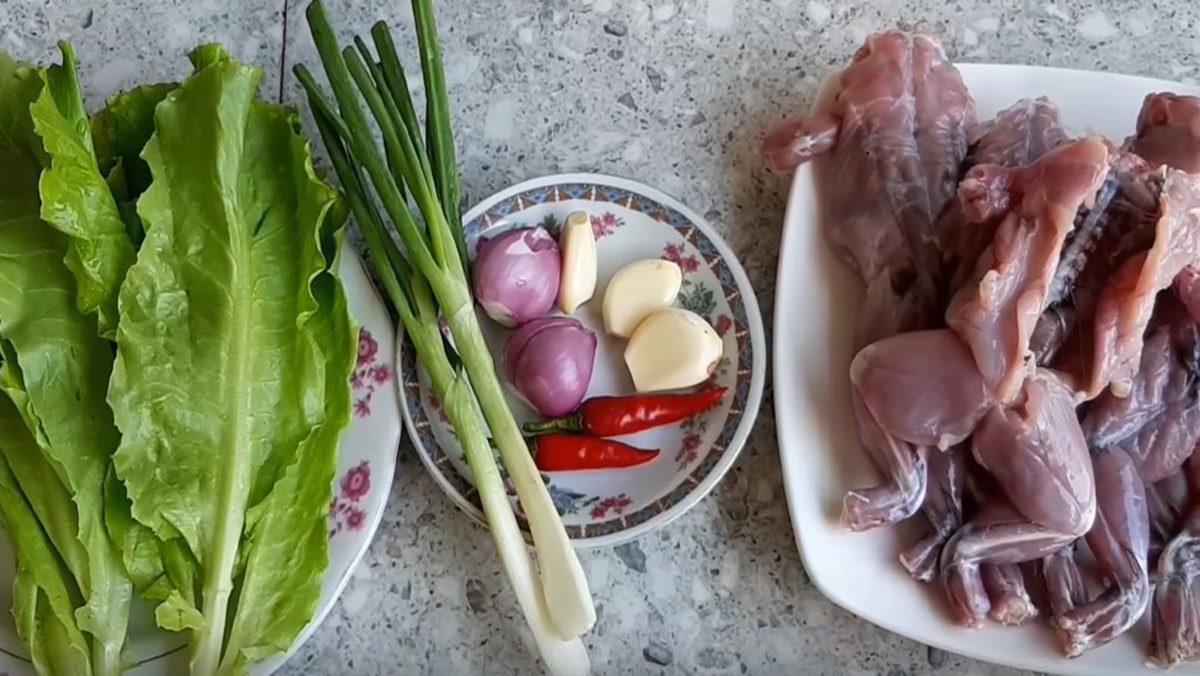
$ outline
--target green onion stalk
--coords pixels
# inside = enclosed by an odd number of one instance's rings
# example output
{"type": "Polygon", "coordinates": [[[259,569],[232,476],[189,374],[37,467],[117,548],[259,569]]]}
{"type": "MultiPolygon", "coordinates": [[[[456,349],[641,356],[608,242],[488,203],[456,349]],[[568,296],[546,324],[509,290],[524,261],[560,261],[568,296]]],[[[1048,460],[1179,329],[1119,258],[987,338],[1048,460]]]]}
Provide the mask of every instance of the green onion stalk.
{"type": "Polygon", "coordinates": [[[412,0],[427,96],[426,133],[422,135],[400,61],[386,26],[380,22],[372,31],[378,62],[362,39],[341,51],[319,0],[308,7],[308,22],[334,96],[331,101],[301,64],[295,71],[306,91],[326,147],[368,247],[373,265],[464,447],[498,550],[544,659],[554,672],[587,671],[587,656],[578,638],[595,623],[595,611],[583,571],[507,401],[479,326],[469,284],[465,242],[457,209],[459,188],[444,79],[430,0],[412,0]],[[540,568],[540,589],[476,411],[482,413],[529,522],[540,568]],[[438,324],[440,316],[446,319],[462,369],[453,366],[438,324]],[[384,142],[381,153],[359,97],[367,106],[384,142]],[[409,211],[405,188],[419,211],[421,222],[409,211]],[[399,249],[386,226],[388,221],[404,248],[399,249]]]}

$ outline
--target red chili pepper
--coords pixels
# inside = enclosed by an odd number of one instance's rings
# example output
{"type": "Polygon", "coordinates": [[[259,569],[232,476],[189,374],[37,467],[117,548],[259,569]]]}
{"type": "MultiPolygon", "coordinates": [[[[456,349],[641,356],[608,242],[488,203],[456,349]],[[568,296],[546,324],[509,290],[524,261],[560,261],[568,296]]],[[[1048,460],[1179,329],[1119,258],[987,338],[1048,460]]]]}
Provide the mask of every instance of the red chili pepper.
{"type": "Polygon", "coordinates": [[[570,416],[542,423],[527,423],[524,427],[526,434],[542,434],[552,432],[579,432],[600,437],[625,435],[680,421],[711,408],[720,402],[728,390],[724,387],[710,385],[694,393],[595,397],[585,402],[570,416]]]}
{"type": "Polygon", "coordinates": [[[649,462],[658,456],[661,451],[641,449],[616,441],[570,434],[552,433],[539,436],[534,440],[535,463],[539,470],[550,472],[631,467],[649,462]]]}

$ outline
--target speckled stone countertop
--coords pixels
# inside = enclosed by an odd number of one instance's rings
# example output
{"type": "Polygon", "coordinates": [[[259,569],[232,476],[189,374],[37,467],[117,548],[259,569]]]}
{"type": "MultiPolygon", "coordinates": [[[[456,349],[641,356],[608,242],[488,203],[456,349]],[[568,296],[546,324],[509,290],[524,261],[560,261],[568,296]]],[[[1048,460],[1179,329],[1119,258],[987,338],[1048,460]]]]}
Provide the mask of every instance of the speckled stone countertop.
{"type": "MultiPolygon", "coordinates": [[[[753,279],[765,318],[772,315],[776,260],[787,179],[762,171],[755,152],[761,132],[784,115],[807,106],[823,73],[846,59],[868,33],[885,27],[921,27],[939,35],[955,59],[1023,63],[1117,71],[1185,81],[1200,80],[1200,5],[1190,0],[1066,2],[734,0],[513,0],[509,2],[442,0],[438,7],[467,199],[472,202],[522,179],[562,171],[597,171],[629,176],[662,188],[707,217],[728,239],[753,279]]],[[[807,579],[792,537],[781,481],[772,408],[765,404],[742,459],[710,497],[675,523],[633,544],[583,554],[600,620],[586,641],[597,673],[997,673],[1005,671],[918,644],[867,624],[825,600],[807,579]]],[[[533,651],[487,535],[444,497],[404,443],[386,518],[365,561],[325,623],[284,669],[288,673],[529,673],[536,670],[533,651]]],[[[265,68],[264,95],[299,100],[289,64],[315,58],[295,0],[220,0],[0,0],[0,47],[31,59],[48,60],[59,37],[74,40],[91,104],[130,84],[183,75],[185,50],[202,41],[221,41],[238,57],[265,68]]],[[[405,0],[325,0],[345,31],[365,32],[375,19],[411,22],[405,0]]]]}

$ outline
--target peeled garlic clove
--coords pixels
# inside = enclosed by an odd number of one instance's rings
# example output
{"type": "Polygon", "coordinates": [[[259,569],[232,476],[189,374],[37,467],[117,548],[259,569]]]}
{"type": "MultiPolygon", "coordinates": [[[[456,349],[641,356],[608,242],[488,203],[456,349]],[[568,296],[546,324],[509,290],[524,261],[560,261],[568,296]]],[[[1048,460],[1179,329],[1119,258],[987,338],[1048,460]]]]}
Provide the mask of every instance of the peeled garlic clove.
{"type": "Polygon", "coordinates": [[[676,308],[666,308],[653,313],[636,328],[626,347],[624,356],[637,392],[649,392],[690,387],[705,381],[714,371],[722,355],[723,342],[710,325],[694,312],[676,308]]]}
{"type": "Polygon", "coordinates": [[[680,291],[682,283],[682,273],[677,263],[659,259],[645,259],[628,264],[614,275],[607,286],[603,302],[603,317],[606,334],[628,339],[643,320],[656,311],[671,305],[680,291]]]}
{"type": "Polygon", "coordinates": [[[570,214],[565,221],[560,238],[560,249],[562,253],[561,279],[557,302],[560,310],[566,314],[572,314],[581,305],[592,297],[595,291],[597,272],[596,244],[589,216],[584,212],[578,211],[570,214]]]}

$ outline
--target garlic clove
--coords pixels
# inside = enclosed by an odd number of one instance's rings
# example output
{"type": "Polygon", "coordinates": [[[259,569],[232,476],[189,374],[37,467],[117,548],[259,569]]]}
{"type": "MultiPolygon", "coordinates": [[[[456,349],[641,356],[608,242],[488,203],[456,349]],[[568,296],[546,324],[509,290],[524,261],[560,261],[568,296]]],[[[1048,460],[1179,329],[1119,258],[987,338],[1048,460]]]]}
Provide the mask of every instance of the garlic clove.
{"type": "Polygon", "coordinates": [[[581,305],[592,297],[595,290],[597,274],[597,261],[596,244],[589,216],[585,212],[577,211],[570,214],[565,221],[560,238],[560,249],[562,253],[561,281],[557,300],[559,309],[566,314],[572,314],[581,305]]]}
{"type": "Polygon", "coordinates": [[[643,320],[656,311],[671,305],[680,291],[682,283],[682,273],[677,263],[659,259],[647,259],[631,263],[620,269],[608,283],[603,300],[603,317],[606,334],[628,339],[643,320]]]}
{"type": "Polygon", "coordinates": [[[723,351],[723,341],[706,321],[691,311],[677,308],[666,308],[653,313],[636,328],[625,349],[624,356],[637,392],[649,392],[690,387],[705,381],[715,370],[723,351]]]}

